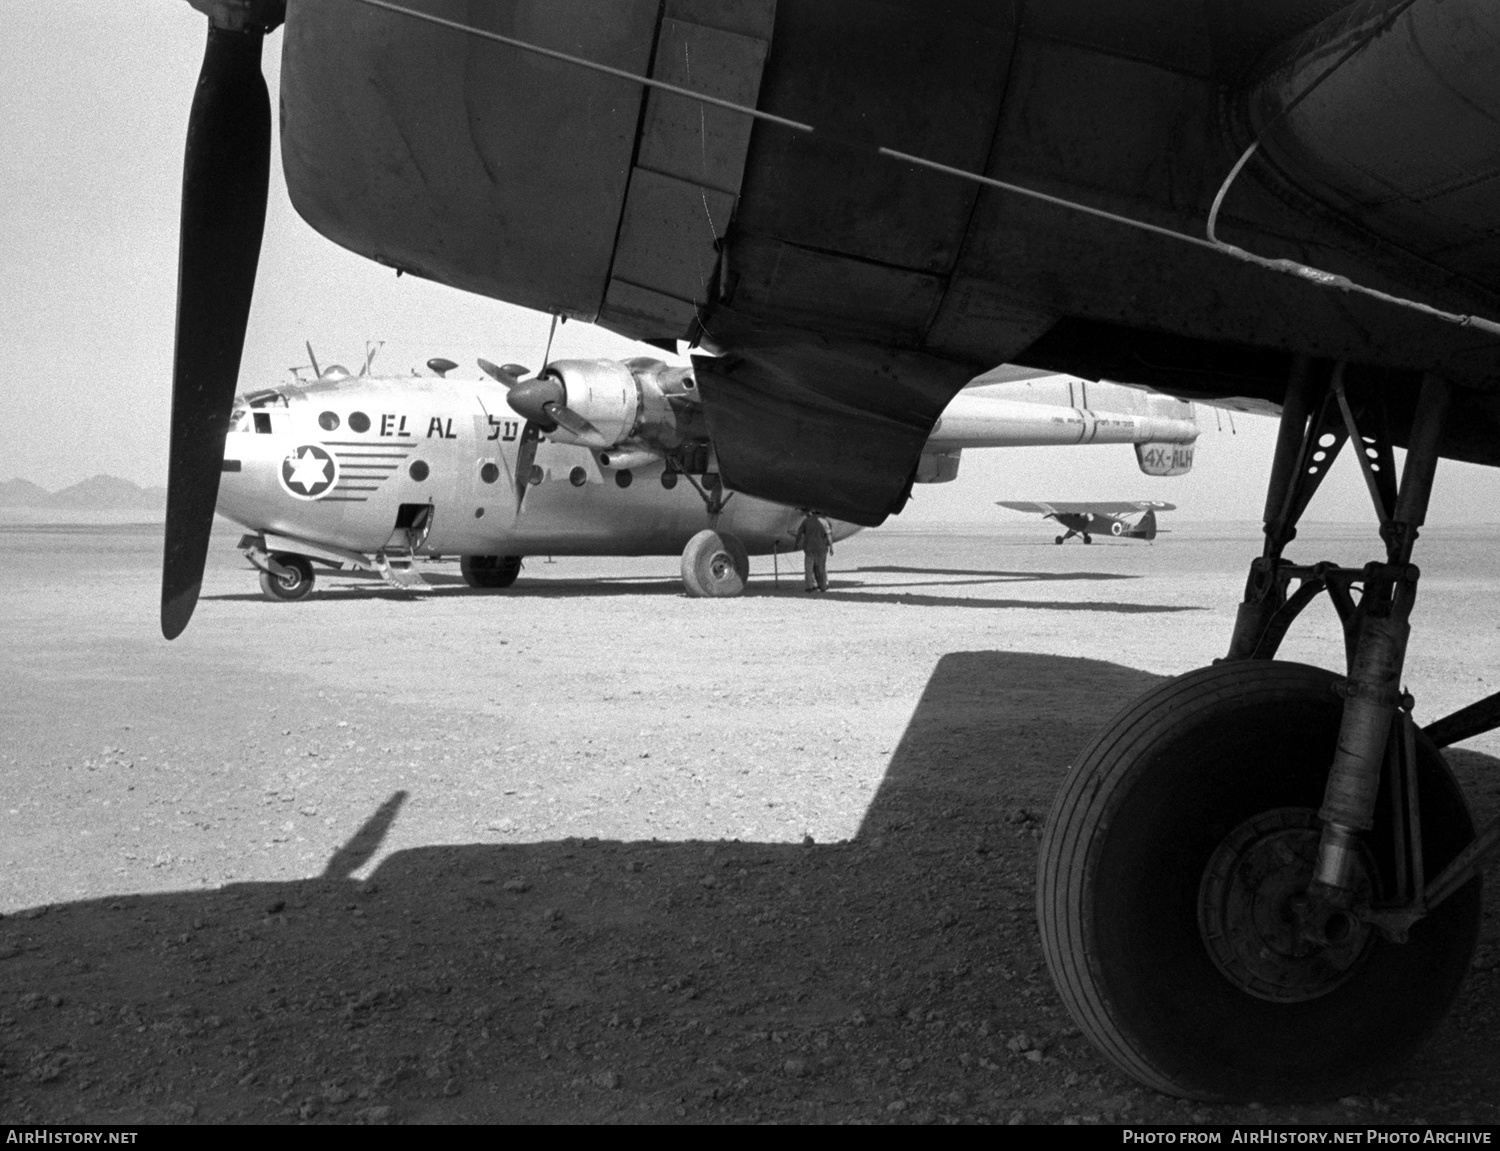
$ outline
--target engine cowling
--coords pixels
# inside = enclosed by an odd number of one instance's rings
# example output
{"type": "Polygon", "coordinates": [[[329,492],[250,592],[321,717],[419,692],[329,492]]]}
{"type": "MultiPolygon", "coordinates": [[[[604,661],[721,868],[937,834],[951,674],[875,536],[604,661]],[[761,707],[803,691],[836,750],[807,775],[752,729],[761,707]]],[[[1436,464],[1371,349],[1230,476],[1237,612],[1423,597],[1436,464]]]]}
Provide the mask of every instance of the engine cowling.
{"type": "Polygon", "coordinates": [[[600,449],[609,448],[627,439],[634,433],[641,406],[641,390],[631,370],[616,360],[561,360],[550,363],[542,374],[563,383],[563,406],[592,425],[593,431],[581,435],[561,426],[551,435],[554,440],[600,449]]]}

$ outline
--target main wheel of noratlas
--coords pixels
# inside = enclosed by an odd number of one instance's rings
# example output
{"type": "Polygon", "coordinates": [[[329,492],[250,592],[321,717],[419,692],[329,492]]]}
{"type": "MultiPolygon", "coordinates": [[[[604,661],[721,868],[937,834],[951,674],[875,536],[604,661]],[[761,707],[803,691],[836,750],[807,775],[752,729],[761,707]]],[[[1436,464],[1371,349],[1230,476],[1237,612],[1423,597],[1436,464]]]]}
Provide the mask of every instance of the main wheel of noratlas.
{"type": "MultiPolygon", "coordinates": [[[[1317,814],[1338,734],[1343,701],[1334,674],[1300,664],[1238,660],[1195,671],[1166,682],[1129,706],[1085,749],[1055,802],[1041,847],[1038,904],[1043,950],[1061,997],[1084,1034],[1123,1070],[1152,1088],[1193,1099],[1266,1102],[1323,1099],[1347,1094],[1389,1075],[1437,1025],[1455,998],[1475,946],[1480,916],[1480,881],[1473,880],[1413,927],[1406,943],[1394,943],[1355,915],[1339,917],[1316,945],[1299,929],[1296,911],[1317,855],[1320,830],[1317,814]]],[[[1417,732],[1418,792],[1426,876],[1432,878],[1473,838],[1473,825],[1458,787],[1437,749],[1417,732]]],[[[1355,907],[1395,898],[1395,836],[1389,796],[1383,794],[1357,868],[1355,907]]]]}
{"type": "Polygon", "coordinates": [[[748,553],[742,542],[733,534],[706,529],[695,534],[685,548],[682,556],[681,571],[685,590],[689,597],[731,597],[741,595],[748,582],[749,568],[748,553]]]}
{"type": "Polygon", "coordinates": [[[273,600],[290,601],[302,599],[312,590],[315,580],[314,572],[311,561],[303,556],[284,553],[271,553],[268,558],[281,569],[280,575],[261,570],[259,577],[260,585],[265,598],[273,600]]]}
{"type": "Polygon", "coordinates": [[[475,589],[494,590],[507,588],[514,584],[522,565],[522,556],[483,556],[465,555],[460,558],[460,570],[463,578],[468,586],[475,589]]]}

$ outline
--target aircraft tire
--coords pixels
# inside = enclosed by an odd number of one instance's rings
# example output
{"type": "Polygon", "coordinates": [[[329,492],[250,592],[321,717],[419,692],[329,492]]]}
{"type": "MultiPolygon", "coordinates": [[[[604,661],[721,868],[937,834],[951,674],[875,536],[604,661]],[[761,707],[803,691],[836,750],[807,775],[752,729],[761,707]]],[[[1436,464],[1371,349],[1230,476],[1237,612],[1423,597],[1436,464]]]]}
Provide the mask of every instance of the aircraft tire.
{"type": "Polygon", "coordinates": [[[513,585],[520,571],[523,556],[481,556],[465,555],[460,557],[460,570],[466,584],[472,588],[484,590],[497,590],[507,588],[513,585]]]}
{"type": "Polygon", "coordinates": [[[742,595],[748,579],[748,556],[742,543],[732,535],[705,529],[693,536],[684,549],[681,566],[684,588],[689,598],[727,598],[742,595]]]}
{"type": "Polygon", "coordinates": [[[313,588],[315,577],[311,561],[302,556],[285,553],[274,553],[269,557],[288,571],[285,576],[278,576],[262,570],[259,575],[260,585],[265,598],[274,601],[294,601],[305,597],[313,588]]]}
{"type": "MultiPolygon", "coordinates": [[[[1305,888],[1317,850],[1319,807],[1343,712],[1337,677],[1321,668],[1271,661],[1240,661],[1207,667],[1169,680],[1129,705],[1083,750],[1054,804],[1041,847],[1037,898],[1043,950],[1060,996],[1085,1035],[1121,1069],[1152,1089],[1203,1101],[1302,1101],[1344,1096],[1389,1076],[1439,1023],[1457,995],[1480,929],[1480,882],[1473,880],[1413,927],[1408,943],[1396,944],[1358,922],[1341,945],[1288,947],[1287,901],[1305,888]]],[[[1461,793],[1438,750],[1419,731],[1417,759],[1426,876],[1431,880],[1473,837],[1473,825],[1461,793]]],[[[1393,831],[1388,799],[1382,799],[1359,866],[1372,898],[1393,897],[1393,831]]]]}
{"type": "Polygon", "coordinates": [[[1093,543],[1092,538],[1090,534],[1085,533],[1082,537],[1084,545],[1089,545],[1093,543]]]}
{"type": "Polygon", "coordinates": [[[1065,537],[1059,534],[1055,539],[1055,544],[1062,545],[1064,542],[1065,537]]]}
{"type": "Polygon", "coordinates": [[[748,584],[749,574],[749,562],[748,551],[743,543],[737,536],[727,532],[719,532],[718,534],[724,548],[731,556],[736,570],[743,584],[748,584]]]}

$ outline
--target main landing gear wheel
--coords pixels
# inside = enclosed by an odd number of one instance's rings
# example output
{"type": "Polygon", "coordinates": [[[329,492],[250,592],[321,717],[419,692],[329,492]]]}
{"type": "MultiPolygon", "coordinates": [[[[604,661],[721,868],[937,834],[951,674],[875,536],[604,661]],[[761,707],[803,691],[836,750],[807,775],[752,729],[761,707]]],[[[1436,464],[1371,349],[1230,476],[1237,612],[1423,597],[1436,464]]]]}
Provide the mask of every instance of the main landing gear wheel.
{"type": "Polygon", "coordinates": [[[266,571],[261,571],[259,577],[261,589],[265,598],[273,600],[292,601],[302,599],[311,591],[315,581],[314,571],[310,560],[302,556],[285,553],[272,553],[269,558],[284,569],[285,575],[275,575],[266,571]]]}
{"type": "Polygon", "coordinates": [[[1055,539],[1055,544],[1060,545],[1064,543],[1065,536],[1059,535],[1055,539]]]}
{"type": "Polygon", "coordinates": [[[692,598],[709,597],[732,597],[742,594],[748,581],[749,569],[748,554],[742,542],[732,534],[705,529],[693,536],[684,550],[681,563],[682,578],[687,595],[692,598]]]}
{"type": "Polygon", "coordinates": [[[1082,535],[1083,543],[1086,545],[1092,545],[1092,539],[1091,534],[1085,533],[1082,535]]]}
{"type": "Polygon", "coordinates": [[[494,590],[508,588],[515,582],[521,568],[522,556],[481,556],[465,555],[460,558],[460,568],[462,576],[469,587],[477,589],[494,590]]]}
{"type": "MultiPolygon", "coordinates": [[[[1084,1034],[1125,1072],[1162,1092],[1208,1101],[1309,1100],[1345,1095],[1389,1075],[1438,1024],[1456,995],[1477,941],[1481,886],[1476,878],[1414,926],[1407,943],[1395,944],[1355,917],[1334,917],[1320,946],[1297,931],[1292,905],[1306,888],[1319,845],[1319,810],[1344,704],[1333,673],[1299,664],[1236,660],[1170,679],[1126,709],[1083,751],[1054,805],[1041,848],[1038,907],[1044,953],[1062,999],[1084,1034]]],[[[1472,823],[1458,787],[1437,749],[1418,732],[1417,769],[1426,876],[1433,877],[1474,837],[1472,823]]],[[[1394,900],[1394,836],[1389,798],[1383,794],[1357,870],[1355,899],[1394,900]]]]}

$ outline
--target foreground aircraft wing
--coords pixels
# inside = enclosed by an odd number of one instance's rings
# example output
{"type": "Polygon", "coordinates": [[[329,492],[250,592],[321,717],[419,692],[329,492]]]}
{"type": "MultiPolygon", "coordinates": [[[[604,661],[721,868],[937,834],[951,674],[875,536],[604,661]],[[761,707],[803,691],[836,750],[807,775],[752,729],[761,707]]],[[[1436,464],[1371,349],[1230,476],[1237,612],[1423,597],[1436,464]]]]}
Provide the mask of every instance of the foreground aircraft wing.
{"type": "Polygon", "coordinates": [[[1490,236],[1500,190],[1484,178],[1500,155],[1500,71],[1487,56],[1499,18],[1488,0],[1243,7],[1210,20],[1199,0],[1163,0],[1146,16],[1105,0],[1051,4],[892,4],[872,13],[845,0],[753,0],[724,9],[652,0],[583,0],[566,10],[529,0],[474,7],[455,22],[428,0],[289,5],[281,75],[283,161],[293,205],[321,233],[385,265],[524,306],[580,318],[658,345],[688,339],[725,483],[739,490],[873,525],[902,506],[929,433],[951,397],[995,363],[1145,386],[1175,396],[1274,411],[1298,356],[1348,361],[1351,392],[1395,390],[1408,411],[1424,369],[1467,384],[1440,447],[1450,456],[1500,463],[1500,327],[1500,253],[1490,236]],[[1402,93],[1393,108],[1365,106],[1373,92],[1402,93]]]}

